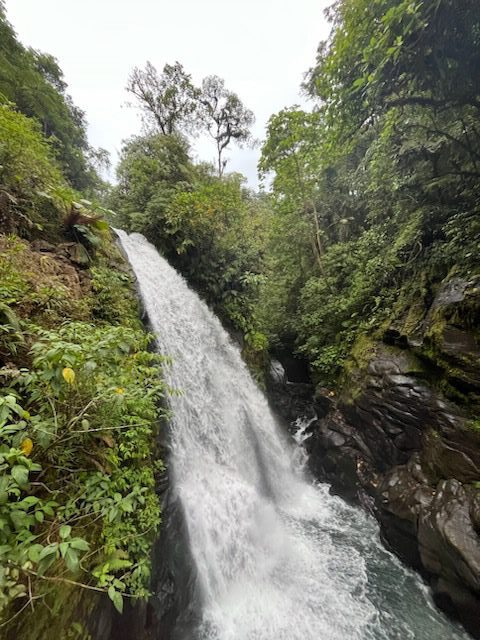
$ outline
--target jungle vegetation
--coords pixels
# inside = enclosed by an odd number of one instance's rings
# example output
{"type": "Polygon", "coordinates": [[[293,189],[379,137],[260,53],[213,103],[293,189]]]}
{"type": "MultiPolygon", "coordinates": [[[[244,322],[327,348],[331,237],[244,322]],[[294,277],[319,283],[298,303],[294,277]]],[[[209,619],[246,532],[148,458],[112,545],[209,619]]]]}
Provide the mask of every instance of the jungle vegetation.
{"type": "Polygon", "coordinates": [[[93,166],[94,153],[87,143],[83,115],[71,102],[55,59],[20,46],[0,6],[0,535],[0,633],[28,639],[30,633],[48,633],[54,614],[64,635],[84,633],[75,617],[82,594],[106,593],[120,612],[125,598],[144,598],[149,594],[151,545],[159,529],[161,518],[156,486],[164,467],[156,440],[167,391],[161,375],[165,360],[150,350],[150,338],[141,323],[132,277],[113,240],[99,200],[105,186],[93,166]]]}
{"type": "Polygon", "coordinates": [[[144,232],[190,280],[225,319],[239,330],[247,329],[259,349],[290,350],[306,358],[315,380],[333,386],[357,337],[381,329],[403,317],[413,301],[430,299],[440,281],[453,272],[467,277],[478,272],[479,224],[480,130],[479,120],[480,8],[474,0],[432,0],[337,0],[326,13],[333,27],[328,41],[320,43],[313,67],[305,74],[303,89],[313,105],[310,112],[293,105],[270,117],[258,169],[272,188],[255,195],[242,187],[240,178],[206,166],[194,166],[189,159],[187,136],[201,123],[202,88],[195,88],[181,65],[167,66],[160,77],[151,66],[133,72],[129,86],[153,124],[148,135],[128,141],[123,151],[113,203],[125,226],[144,232]]]}
{"type": "Polygon", "coordinates": [[[0,432],[0,613],[7,621],[32,604],[49,603],[63,580],[107,593],[120,611],[125,597],[142,598],[148,594],[151,545],[162,519],[154,486],[163,466],[155,444],[166,390],[160,374],[166,362],[148,350],[149,337],[141,327],[129,272],[113,243],[105,218],[116,226],[145,234],[214,308],[228,327],[242,338],[246,357],[261,381],[268,355],[285,349],[306,359],[315,382],[334,388],[356,342],[391,326],[414,325],[441,281],[454,275],[471,278],[479,273],[480,225],[480,6],[476,0],[337,0],[327,12],[333,29],[305,76],[303,87],[312,109],[289,106],[270,117],[258,167],[266,186],[257,193],[247,187],[243,176],[228,172],[224,153],[232,143],[249,144],[253,114],[218,76],[209,76],[197,87],[180,63],[166,64],[160,72],[150,63],[131,72],[126,87],[144,116],[144,131],[124,142],[115,185],[106,189],[95,168],[106,156],[88,146],[84,115],[72,102],[56,59],[20,45],[0,3],[0,432]],[[213,138],[217,151],[216,166],[192,160],[191,138],[203,130],[213,138]]]}

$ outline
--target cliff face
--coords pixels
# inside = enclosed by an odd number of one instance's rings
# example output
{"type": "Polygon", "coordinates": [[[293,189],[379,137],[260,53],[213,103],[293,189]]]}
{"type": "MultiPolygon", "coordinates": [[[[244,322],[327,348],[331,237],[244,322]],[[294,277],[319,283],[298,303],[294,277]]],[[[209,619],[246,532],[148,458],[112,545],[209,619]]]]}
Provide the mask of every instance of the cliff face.
{"type": "MultiPolygon", "coordinates": [[[[406,310],[403,318],[385,330],[381,339],[361,339],[355,347],[337,394],[321,389],[309,397],[307,388],[287,385],[282,402],[275,404],[289,421],[303,413],[318,416],[309,427],[311,435],[305,444],[309,450],[312,470],[317,477],[330,483],[333,491],[368,508],[378,518],[385,543],[405,561],[420,571],[431,584],[437,603],[449,613],[459,618],[475,637],[480,638],[480,426],[477,419],[480,396],[480,351],[478,337],[480,302],[479,279],[465,280],[453,278],[441,284],[429,302],[419,301],[417,307],[406,310]]],[[[281,393],[278,383],[273,388],[274,403],[281,393]]]]}

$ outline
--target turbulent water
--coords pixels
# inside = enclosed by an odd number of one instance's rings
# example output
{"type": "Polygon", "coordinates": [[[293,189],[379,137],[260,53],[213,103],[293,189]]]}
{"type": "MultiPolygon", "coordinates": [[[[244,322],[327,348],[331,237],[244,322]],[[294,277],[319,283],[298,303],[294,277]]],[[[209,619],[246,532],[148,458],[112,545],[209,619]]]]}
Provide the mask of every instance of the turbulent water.
{"type": "Polygon", "coordinates": [[[201,620],[191,639],[202,640],[457,640],[468,637],[433,607],[427,590],[415,575],[403,567],[379,542],[377,525],[370,517],[329,494],[326,485],[313,484],[303,472],[304,458],[294,444],[289,442],[276,422],[263,395],[250,376],[239,354],[218,320],[178,274],[141,235],[118,233],[137,277],[143,300],[161,351],[174,359],[166,374],[171,385],[183,392],[172,397],[171,460],[173,487],[185,512],[191,555],[196,566],[198,589],[201,595],[201,620]]]}

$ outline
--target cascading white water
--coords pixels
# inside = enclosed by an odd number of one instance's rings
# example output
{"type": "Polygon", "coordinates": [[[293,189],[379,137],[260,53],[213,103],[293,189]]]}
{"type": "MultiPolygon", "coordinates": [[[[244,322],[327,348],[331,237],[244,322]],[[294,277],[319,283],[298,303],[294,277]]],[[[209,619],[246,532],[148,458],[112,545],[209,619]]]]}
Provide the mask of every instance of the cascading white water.
{"type": "Polygon", "coordinates": [[[276,422],[263,395],[250,376],[236,348],[218,320],[181,277],[140,234],[128,236],[120,231],[119,236],[138,280],[143,300],[161,351],[174,359],[166,373],[169,384],[183,392],[170,398],[173,415],[171,422],[171,461],[173,487],[183,505],[193,560],[196,566],[202,602],[202,620],[193,638],[204,640],[431,640],[458,640],[468,637],[434,608],[422,582],[384,549],[379,542],[376,523],[361,511],[328,494],[327,486],[313,484],[303,475],[301,459],[276,422]]]}

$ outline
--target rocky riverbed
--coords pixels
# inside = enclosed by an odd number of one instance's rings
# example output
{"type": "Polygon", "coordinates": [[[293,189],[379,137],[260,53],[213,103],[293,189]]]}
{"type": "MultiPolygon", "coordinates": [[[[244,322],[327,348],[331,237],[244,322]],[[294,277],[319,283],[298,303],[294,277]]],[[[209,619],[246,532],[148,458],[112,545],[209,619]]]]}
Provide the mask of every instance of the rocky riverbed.
{"type": "Polygon", "coordinates": [[[479,302],[478,282],[454,278],[442,284],[415,324],[406,320],[384,330],[380,338],[366,339],[353,349],[351,360],[338,390],[331,390],[283,381],[277,376],[269,384],[270,398],[277,411],[292,424],[301,415],[311,419],[305,444],[310,456],[311,470],[317,478],[331,483],[331,490],[348,500],[363,505],[379,520],[383,541],[407,563],[421,572],[431,585],[437,605],[462,622],[474,637],[480,638],[480,431],[475,418],[480,396],[480,352],[477,333],[479,302]]]}

